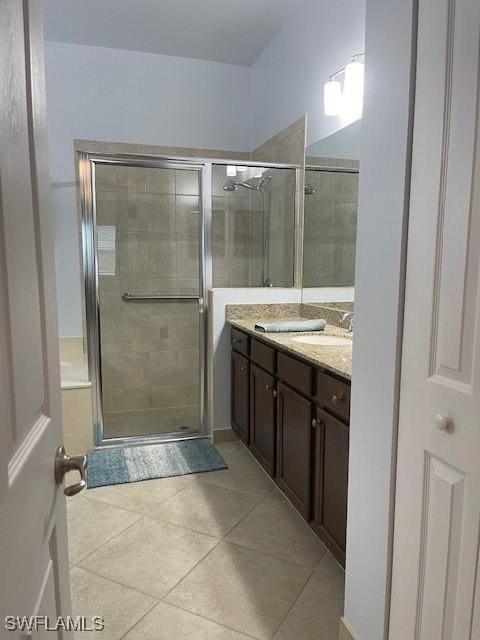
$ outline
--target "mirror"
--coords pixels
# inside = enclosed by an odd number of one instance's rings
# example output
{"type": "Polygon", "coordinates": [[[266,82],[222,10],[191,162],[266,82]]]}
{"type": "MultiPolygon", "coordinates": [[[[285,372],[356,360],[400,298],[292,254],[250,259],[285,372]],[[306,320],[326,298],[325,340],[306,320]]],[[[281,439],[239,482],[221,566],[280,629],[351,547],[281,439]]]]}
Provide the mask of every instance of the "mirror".
{"type": "MultiPolygon", "coordinates": [[[[353,288],[354,284],[359,168],[361,129],[361,120],[358,120],[307,147],[306,154],[304,211],[303,270],[303,299],[310,301],[321,300],[321,292],[316,292],[315,288],[346,287],[353,288]]],[[[353,289],[348,297],[353,299],[353,289]]]]}

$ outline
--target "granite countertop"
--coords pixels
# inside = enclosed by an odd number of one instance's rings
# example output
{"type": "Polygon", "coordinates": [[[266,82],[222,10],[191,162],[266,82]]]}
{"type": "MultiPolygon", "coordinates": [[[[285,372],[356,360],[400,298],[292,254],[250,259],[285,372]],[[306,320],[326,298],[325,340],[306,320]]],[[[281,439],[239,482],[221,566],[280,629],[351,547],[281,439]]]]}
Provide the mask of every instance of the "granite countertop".
{"type": "Polygon", "coordinates": [[[287,318],[271,317],[238,319],[228,318],[227,323],[275,347],[280,347],[284,350],[316,366],[320,366],[325,369],[350,380],[352,367],[352,346],[331,346],[304,344],[293,341],[291,338],[296,336],[319,335],[332,335],[350,337],[352,336],[344,329],[331,324],[327,324],[324,331],[310,332],[296,332],[266,333],[255,330],[254,326],[258,322],[272,322],[284,320],[305,320],[305,317],[292,317],[287,318]]]}

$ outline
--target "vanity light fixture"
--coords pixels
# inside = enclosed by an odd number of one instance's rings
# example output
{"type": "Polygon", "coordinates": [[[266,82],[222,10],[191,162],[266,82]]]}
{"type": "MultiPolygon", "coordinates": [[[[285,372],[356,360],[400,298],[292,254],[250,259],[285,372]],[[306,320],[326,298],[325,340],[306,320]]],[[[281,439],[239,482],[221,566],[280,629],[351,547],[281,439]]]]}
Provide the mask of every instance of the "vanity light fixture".
{"type": "Polygon", "coordinates": [[[330,116],[340,115],[346,120],[353,121],[358,119],[362,116],[363,106],[364,64],[364,53],[360,53],[352,56],[350,62],[344,67],[338,70],[330,76],[329,80],[324,86],[324,111],[325,115],[330,116]],[[339,78],[343,75],[344,79],[342,92],[342,85],[339,78]]]}
{"type": "Polygon", "coordinates": [[[341,107],[342,96],[341,83],[337,80],[333,79],[332,75],[330,79],[324,86],[324,111],[325,115],[330,116],[338,115],[341,107]]]}

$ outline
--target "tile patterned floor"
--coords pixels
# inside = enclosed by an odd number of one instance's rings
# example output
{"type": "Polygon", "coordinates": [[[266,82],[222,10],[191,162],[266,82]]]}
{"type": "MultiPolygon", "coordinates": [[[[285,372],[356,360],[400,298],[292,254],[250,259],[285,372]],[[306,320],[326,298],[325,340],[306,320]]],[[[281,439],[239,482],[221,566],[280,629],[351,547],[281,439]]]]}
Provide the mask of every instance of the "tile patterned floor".
{"type": "Polygon", "coordinates": [[[102,615],[105,620],[105,629],[97,636],[102,640],[337,640],[339,618],[343,609],[344,574],[341,568],[240,442],[217,444],[229,466],[228,470],[88,490],[68,503],[73,615],[102,615]]]}

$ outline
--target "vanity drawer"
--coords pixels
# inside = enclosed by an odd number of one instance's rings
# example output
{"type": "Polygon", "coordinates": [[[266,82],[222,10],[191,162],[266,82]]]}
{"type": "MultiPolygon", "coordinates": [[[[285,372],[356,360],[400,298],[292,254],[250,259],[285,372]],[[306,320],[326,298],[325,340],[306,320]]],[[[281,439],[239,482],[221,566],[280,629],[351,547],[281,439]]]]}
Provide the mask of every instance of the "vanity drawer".
{"type": "Polygon", "coordinates": [[[251,359],[253,362],[272,374],[275,373],[275,353],[274,349],[255,339],[252,339],[251,344],[251,359]]]}
{"type": "Polygon", "coordinates": [[[248,335],[232,327],[231,332],[231,345],[234,350],[244,355],[248,356],[250,349],[250,339],[248,335]]]}
{"type": "Polygon", "coordinates": [[[307,396],[312,396],[313,376],[313,369],[308,365],[283,353],[279,353],[277,363],[277,376],[282,380],[307,396]]]}
{"type": "Polygon", "coordinates": [[[317,371],[316,388],[315,396],[319,405],[337,415],[348,423],[350,416],[350,385],[335,378],[321,371],[317,371]]]}

